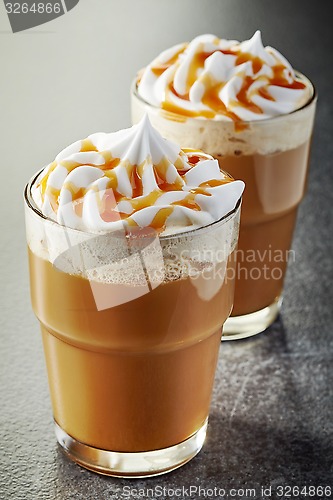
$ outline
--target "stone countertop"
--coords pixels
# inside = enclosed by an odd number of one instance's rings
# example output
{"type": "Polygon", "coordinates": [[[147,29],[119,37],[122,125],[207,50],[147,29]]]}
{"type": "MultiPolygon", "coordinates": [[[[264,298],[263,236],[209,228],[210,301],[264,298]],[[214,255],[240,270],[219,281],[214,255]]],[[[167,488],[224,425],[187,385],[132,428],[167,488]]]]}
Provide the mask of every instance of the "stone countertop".
{"type": "MultiPolygon", "coordinates": [[[[207,440],[200,454],[183,467],[164,476],[143,480],[123,480],[99,476],[72,463],[57,446],[54,434],[42,348],[37,322],[32,313],[30,303],[22,208],[5,212],[1,237],[1,278],[2,312],[0,318],[0,449],[0,499],[15,499],[70,500],[139,498],[140,491],[150,498],[186,498],[192,488],[192,498],[203,498],[193,488],[217,489],[215,498],[232,498],[233,489],[255,489],[255,495],[241,490],[233,498],[263,498],[261,487],[272,487],[272,498],[277,498],[277,486],[332,486],[333,466],[333,383],[332,290],[333,220],[332,216],[333,194],[333,108],[331,96],[331,79],[320,56],[320,48],[314,46],[312,58],[296,51],[293,57],[302,59],[303,71],[313,78],[319,91],[319,102],[313,143],[308,192],[300,210],[293,246],[297,258],[288,269],[282,311],[277,321],[265,333],[247,340],[222,343],[211,407],[207,440]],[[184,487],[184,492],[173,490],[184,487]]],[[[40,126],[35,125],[25,138],[19,121],[15,121],[15,129],[6,126],[7,164],[12,165],[13,173],[8,190],[20,199],[23,184],[36,169],[35,160],[42,162],[34,133],[45,142],[45,158],[51,142],[40,126]],[[21,134],[23,147],[17,150],[19,165],[11,158],[13,130],[21,134]],[[36,144],[29,157],[29,169],[23,169],[24,151],[19,151],[27,144],[36,144]]],[[[23,61],[23,46],[39,47],[43,39],[49,48],[55,39],[52,33],[36,37],[20,35],[12,43],[9,50],[23,61]]],[[[320,32],[323,44],[333,43],[324,23],[324,14],[317,15],[309,3],[305,3],[320,32]]],[[[297,26],[305,41],[309,22],[305,13],[297,26]]],[[[260,16],[259,21],[265,28],[266,40],[273,25],[260,16]]],[[[246,10],[252,32],[258,25],[250,11],[246,10]]],[[[291,23],[295,16],[278,14],[278,19],[291,23]]],[[[21,119],[26,132],[29,128],[24,112],[21,119]]],[[[15,70],[7,76],[15,87],[15,70]]],[[[239,9],[240,1],[234,0],[235,10],[239,9]]],[[[49,101],[52,108],[56,114],[56,105],[49,101]]],[[[37,115],[44,104],[40,101],[37,115]]],[[[260,2],[253,0],[252,5],[258,6],[260,2]]],[[[63,144],[69,143],[64,135],[63,144]]],[[[127,91],[120,98],[126,99],[127,91]]],[[[138,64],[134,60],[132,70],[138,64]]]]}

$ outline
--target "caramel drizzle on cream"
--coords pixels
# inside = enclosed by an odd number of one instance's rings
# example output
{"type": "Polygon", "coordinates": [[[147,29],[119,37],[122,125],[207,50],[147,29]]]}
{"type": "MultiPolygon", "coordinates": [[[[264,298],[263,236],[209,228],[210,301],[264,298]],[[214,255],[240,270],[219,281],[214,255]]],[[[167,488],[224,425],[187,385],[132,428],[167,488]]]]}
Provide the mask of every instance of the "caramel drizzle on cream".
{"type": "MultiPolygon", "coordinates": [[[[120,158],[113,158],[110,151],[98,151],[88,138],[82,141],[80,152],[86,152],[95,151],[104,157],[105,163],[97,166],[89,163],[84,164],[103,170],[104,176],[108,178],[105,191],[102,198],[96,185],[86,188],[78,187],[73,182],[65,181],[62,188],[57,189],[48,184],[49,177],[58,165],[65,167],[69,174],[73,169],[84,165],[76,162],[65,160],[51,163],[45,174],[36,186],[40,188],[41,195],[43,203],[47,196],[54,212],[57,213],[61,189],[70,191],[75,213],[82,218],[83,200],[88,191],[94,190],[96,196],[100,215],[104,222],[111,222],[125,219],[130,226],[137,226],[136,221],[131,217],[134,213],[147,207],[154,206],[160,196],[169,191],[182,191],[185,183],[184,177],[187,171],[199,162],[211,158],[199,150],[186,149],[181,150],[176,161],[172,164],[164,156],[158,165],[153,165],[153,170],[158,188],[143,197],[143,187],[142,176],[146,165],[151,166],[151,159],[147,159],[139,165],[133,165],[128,161],[121,161],[122,166],[126,168],[127,174],[130,180],[132,189],[132,197],[128,198],[118,191],[118,180],[114,168],[120,164],[120,158]],[[132,210],[131,214],[119,212],[117,204],[121,201],[126,201],[131,204],[132,210]],[[167,171],[170,165],[176,166],[177,175],[173,183],[167,182],[167,171]]],[[[149,226],[160,232],[165,229],[166,221],[177,205],[186,207],[192,210],[201,211],[200,207],[195,201],[195,196],[199,194],[211,196],[207,189],[233,181],[231,177],[210,180],[191,190],[182,200],[173,202],[167,207],[160,207],[149,226]]]]}
{"type": "MultiPolygon", "coordinates": [[[[241,119],[237,114],[237,112],[229,110],[221,100],[219,94],[226,82],[216,82],[211,74],[201,80],[205,87],[205,92],[201,101],[210,109],[198,111],[189,110],[175,104],[167,95],[173,94],[184,100],[189,100],[189,90],[196,80],[199,69],[203,69],[206,59],[214,53],[212,52],[205,52],[199,48],[192,60],[188,70],[186,85],[186,93],[183,95],[178,94],[174,88],[171,82],[166,91],[166,96],[161,105],[162,109],[168,112],[173,113],[187,117],[202,117],[210,119],[214,118],[218,114],[223,115],[233,120],[239,129],[243,128],[241,119]]],[[[247,91],[256,80],[255,76],[261,69],[265,63],[262,59],[249,53],[242,52],[235,48],[226,50],[218,49],[216,50],[221,53],[236,56],[235,66],[238,66],[248,61],[252,63],[254,77],[245,76],[242,87],[236,97],[238,99],[232,102],[234,107],[240,106],[249,110],[255,113],[262,114],[263,110],[251,101],[247,91]]],[[[290,89],[303,89],[307,86],[297,79],[290,83],[285,77],[284,72],[287,68],[282,64],[277,64],[271,67],[273,74],[272,78],[264,77],[268,85],[278,86],[290,89]]],[[[151,71],[158,77],[173,64],[177,63],[178,57],[185,49],[183,48],[180,52],[175,54],[171,59],[160,66],[155,66],[151,67],[151,71]]],[[[275,101],[274,97],[270,94],[265,85],[255,91],[263,98],[268,100],[275,101]]]]}

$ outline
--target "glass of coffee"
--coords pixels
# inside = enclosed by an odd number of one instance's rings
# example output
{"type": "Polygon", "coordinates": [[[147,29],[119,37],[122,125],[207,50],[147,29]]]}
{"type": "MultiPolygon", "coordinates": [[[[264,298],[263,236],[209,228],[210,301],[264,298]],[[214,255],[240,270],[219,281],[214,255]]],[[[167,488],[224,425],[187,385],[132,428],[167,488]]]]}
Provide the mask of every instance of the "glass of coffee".
{"type": "Polygon", "coordinates": [[[161,474],[183,465],[198,453],[204,442],[222,327],[232,308],[234,291],[235,263],[233,256],[237,245],[240,207],[243,184],[220,171],[216,160],[200,151],[183,151],[176,145],[163,139],[151,126],[146,118],[137,126],[112,134],[94,134],[69,146],[27,184],[25,191],[25,212],[30,271],[32,305],[41,327],[57,440],[70,458],[82,466],[101,474],[125,477],[137,477],[161,474]],[[223,193],[224,204],[215,203],[223,193]]]}
{"type": "Polygon", "coordinates": [[[234,178],[245,180],[246,188],[244,195],[237,257],[234,308],[224,327],[223,339],[235,339],[247,337],[263,331],[275,320],[281,304],[283,284],[288,261],[296,259],[291,247],[298,207],[305,193],[311,140],[316,104],[316,92],[311,82],[302,74],[295,72],[283,56],[271,47],[263,47],[259,31],[251,39],[241,43],[219,39],[211,35],[200,36],[188,44],[181,44],[164,52],[137,76],[132,87],[132,122],[136,123],[144,113],[148,113],[152,123],[164,136],[186,147],[191,141],[217,159],[221,168],[227,170],[234,178]]]}

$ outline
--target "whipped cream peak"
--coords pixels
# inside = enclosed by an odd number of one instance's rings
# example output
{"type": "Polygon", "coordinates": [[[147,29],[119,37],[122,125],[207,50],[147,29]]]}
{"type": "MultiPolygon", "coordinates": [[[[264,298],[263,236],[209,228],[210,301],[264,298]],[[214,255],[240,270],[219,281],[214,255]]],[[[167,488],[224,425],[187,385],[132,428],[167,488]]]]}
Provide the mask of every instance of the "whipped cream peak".
{"type": "Polygon", "coordinates": [[[269,66],[274,65],[276,61],[272,55],[265,48],[262,42],[261,33],[258,29],[251,38],[239,44],[239,48],[242,53],[246,53],[251,54],[252,58],[256,57],[260,59],[269,66]]]}
{"type": "Polygon", "coordinates": [[[306,103],[313,93],[312,85],[308,80],[297,75],[288,61],[276,49],[263,45],[259,29],[250,40],[241,41],[220,39],[211,34],[201,35],[195,38],[189,43],[180,44],[165,51],[143,70],[137,78],[137,87],[139,96],[152,105],[184,116],[241,121],[258,120],[292,112],[306,103]]]}
{"type": "Polygon", "coordinates": [[[163,138],[152,126],[146,115],[140,122],[130,128],[111,133],[95,133],[83,140],[77,141],[60,152],[52,163],[43,169],[32,188],[32,195],[36,204],[44,215],[70,228],[95,232],[111,231],[126,227],[150,227],[165,234],[189,230],[204,226],[218,220],[234,209],[244,189],[244,183],[233,179],[219,169],[218,163],[213,157],[195,149],[182,149],[176,144],[163,138]]]}
{"type": "Polygon", "coordinates": [[[162,138],[160,135],[152,126],[146,114],[141,121],[129,129],[122,130],[112,133],[96,133],[89,136],[86,141],[91,143],[93,147],[92,151],[82,151],[83,141],[77,141],[60,152],[55,159],[58,162],[65,159],[74,161],[79,160],[80,162],[93,163],[96,165],[101,165],[105,163],[105,158],[99,153],[102,151],[109,151],[112,147],[112,153],[113,157],[121,158],[122,161],[128,161],[133,165],[139,165],[150,156],[154,164],[159,163],[163,157],[170,158],[171,163],[175,161],[179,152],[179,147],[174,143],[162,138]]]}

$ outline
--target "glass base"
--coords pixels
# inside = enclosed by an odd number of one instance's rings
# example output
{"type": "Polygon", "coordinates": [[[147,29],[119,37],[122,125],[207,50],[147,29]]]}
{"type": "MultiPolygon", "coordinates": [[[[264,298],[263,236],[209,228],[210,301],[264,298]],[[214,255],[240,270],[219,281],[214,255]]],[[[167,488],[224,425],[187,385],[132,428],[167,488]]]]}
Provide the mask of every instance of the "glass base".
{"type": "Polygon", "coordinates": [[[55,422],[55,431],[57,440],[68,456],[76,463],[90,470],[104,475],[128,478],[134,478],[160,475],[166,473],[183,465],[195,456],[201,449],[205,440],[208,418],[196,433],[186,440],[176,445],[166,448],[152,451],[142,452],[116,452],[99,449],[84,444],[76,440],[70,436],[55,422]]]}
{"type": "Polygon", "coordinates": [[[282,302],[282,297],[278,297],[272,304],[256,312],[240,316],[230,317],[227,319],[223,327],[222,340],[234,340],[246,338],[262,332],[274,322],[280,310],[282,302]]]}

